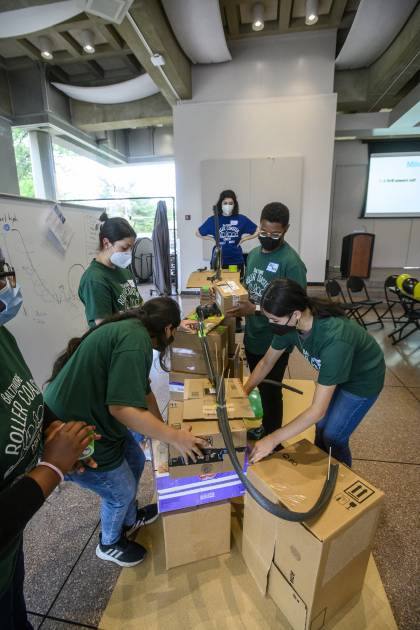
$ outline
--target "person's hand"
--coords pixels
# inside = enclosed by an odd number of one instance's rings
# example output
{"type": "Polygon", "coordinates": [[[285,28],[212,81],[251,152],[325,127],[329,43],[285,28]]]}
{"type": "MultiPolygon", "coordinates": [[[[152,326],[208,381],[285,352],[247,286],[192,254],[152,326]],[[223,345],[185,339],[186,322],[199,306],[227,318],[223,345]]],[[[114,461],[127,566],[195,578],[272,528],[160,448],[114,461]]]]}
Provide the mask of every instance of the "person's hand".
{"type": "MultiPolygon", "coordinates": [[[[79,460],[75,463],[73,468],[68,472],[75,472],[81,475],[85,470],[85,466],[92,468],[97,468],[97,462],[91,457],[83,460],[79,460]]],[[[52,438],[53,436],[65,423],[59,420],[55,420],[50,422],[44,432],[44,439],[47,440],[52,438]]],[[[99,435],[95,434],[95,439],[99,439],[99,435]]]]}
{"type": "MultiPolygon", "coordinates": [[[[89,460],[85,460],[79,463],[78,459],[92,439],[100,439],[99,435],[95,434],[95,427],[79,421],[72,421],[67,423],[63,423],[59,421],[54,421],[48,428],[48,435],[46,439],[42,456],[44,461],[48,462],[56,466],[65,474],[71,471],[75,466],[84,468],[84,464],[90,465],[89,460]],[[55,426],[51,428],[51,425],[55,426]]],[[[95,461],[93,467],[97,467],[95,461]]]]}
{"type": "Polygon", "coordinates": [[[271,434],[267,436],[256,442],[250,456],[250,461],[252,464],[257,462],[271,454],[274,449],[280,441],[276,440],[275,442],[271,434]]]}
{"type": "Polygon", "coordinates": [[[190,320],[186,319],[182,320],[178,328],[184,332],[191,333],[195,333],[198,328],[198,321],[194,320],[190,320]]]}
{"type": "Polygon", "coordinates": [[[254,315],[256,310],[256,305],[249,300],[241,300],[237,306],[233,308],[226,311],[225,316],[228,317],[240,317],[248,315],[254,315]]]}
{"type": "Polygon", "coordinates": [[[202,457],[202,452],[199,446],[203,447],[208,446],[207,442],[201,438],[195,437],[191,432],[191,426],[188,430],[176,430],[176,437],[173,439],[172,443],[182,456],[185,462],[187,462],[189,457],[195,464],[197,457],[202,457]]]}

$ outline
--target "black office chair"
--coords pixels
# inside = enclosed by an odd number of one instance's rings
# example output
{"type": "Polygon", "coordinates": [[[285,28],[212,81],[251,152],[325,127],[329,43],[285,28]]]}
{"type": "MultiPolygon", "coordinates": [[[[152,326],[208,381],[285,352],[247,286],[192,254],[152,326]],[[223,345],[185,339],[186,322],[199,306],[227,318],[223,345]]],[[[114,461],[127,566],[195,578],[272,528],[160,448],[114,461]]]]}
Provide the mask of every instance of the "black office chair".
{"type": "Polygon", "coordinates": [[[384,282],[384,294],[387,307],[383,314],[381,316],[382,321],[387,320],[392,320],[394,327],[396,326],[396,322],[405,316],[403,315],[397,318],[394,316],[393,309],[401,305],[401,301],[396,290],[396,281],[398,277],[398,274],[394,275],[391,275],[386,278],[384,282]]]}
{"type": "Polygon", "coordinates": [[[337,280],[331,279],[325,282],[324,284],[326,291],[328,297],[331,302],[339,303],[343,309],[349,319],[355,319],[360,325],[364,326],[363,322],[360,318],[358,312],[359,306],[355,303],[349,302],[345,300],[344,294],[340,285],[337,280]]]}
{"type": "Polygon", "coordinates": [[[359,305],[358,315],[362,321],[364,326],[366,327],[370,325],[379,324],[383,329],[384,325],[381,318],[376,308],[384,303],[380,300],[374,300],[370,298],[365,283],[363,279],[355,276],[350,276],[347,280],[346,284],[349,297],[351,302],[359,305]],[[373,311],[376,316],[376,320],[368,321],[365,320],[366,315],[373,311]],[[356,294],[356,299],[353,298],[356,294]]]}

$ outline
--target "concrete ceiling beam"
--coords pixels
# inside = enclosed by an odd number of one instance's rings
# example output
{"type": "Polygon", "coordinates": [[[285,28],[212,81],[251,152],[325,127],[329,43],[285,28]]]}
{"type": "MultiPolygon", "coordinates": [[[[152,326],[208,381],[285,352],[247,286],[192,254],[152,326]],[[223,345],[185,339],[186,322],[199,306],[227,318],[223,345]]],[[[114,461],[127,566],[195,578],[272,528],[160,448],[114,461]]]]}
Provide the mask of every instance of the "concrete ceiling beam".
{"type": "Polygon", "coordinates": [[[120,25],[115,25],[116,30],[127,43],[145,71],[149,74],[165,98],[172,106],[180,99],[188,99],[192,98],[191,79],[191,64],[179,46],[168,24],[160,4],[154,0],[139,0],[131,9],[129,14],[120,25]],[[160,69],[151,63],[151,53],[160,53],[165,59],[165,65],[160,69]]]}
{"type": "Polygon", "coordinates": [[[93,132],[142,127],[153,126],[160,124],[167,125],[172,123],[172,112],[167,102],[160,93],[146,98],[129,103],[106,105],[101,105],[72,100],[70,102],[72,118],[72,123],[81,130],[92,133],[93,132]]]}

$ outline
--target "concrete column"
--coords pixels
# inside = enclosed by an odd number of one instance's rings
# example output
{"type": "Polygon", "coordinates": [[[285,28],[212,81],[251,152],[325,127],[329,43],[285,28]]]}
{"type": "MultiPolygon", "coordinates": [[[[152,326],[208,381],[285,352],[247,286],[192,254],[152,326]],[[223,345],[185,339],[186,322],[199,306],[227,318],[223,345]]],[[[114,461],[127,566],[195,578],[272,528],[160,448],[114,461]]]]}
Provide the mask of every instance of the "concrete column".
{"type": "Polygon", "coordinates": [[[38,131],[29,131],[30,144],[30,148],[35,195],[37,198],[44,199],[57,200],[55,169],[51,136],[46,132],[38,131]]]}
{"type": "Polygon", "coordinates": [[[0,162],[1,166],[0,171],[0,193],[20,195],[13,142],[11,127],[7,120],[0,118],[0,162]]]}

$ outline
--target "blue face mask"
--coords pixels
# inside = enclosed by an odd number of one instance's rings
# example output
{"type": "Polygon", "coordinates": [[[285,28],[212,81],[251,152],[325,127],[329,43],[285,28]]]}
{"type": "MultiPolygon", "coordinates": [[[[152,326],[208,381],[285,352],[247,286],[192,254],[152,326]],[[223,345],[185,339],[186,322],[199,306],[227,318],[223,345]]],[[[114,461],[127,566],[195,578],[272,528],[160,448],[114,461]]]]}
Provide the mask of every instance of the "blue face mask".
{"type": "Polygon", "coordinates": [[[4,325],[12,320],[18,313],[22,305],[23,300],[20,288],[18,284],[14,289],[8,283],[0,292],[0,301],[6,306],[0,312],[0,326],[4,325]]]}

